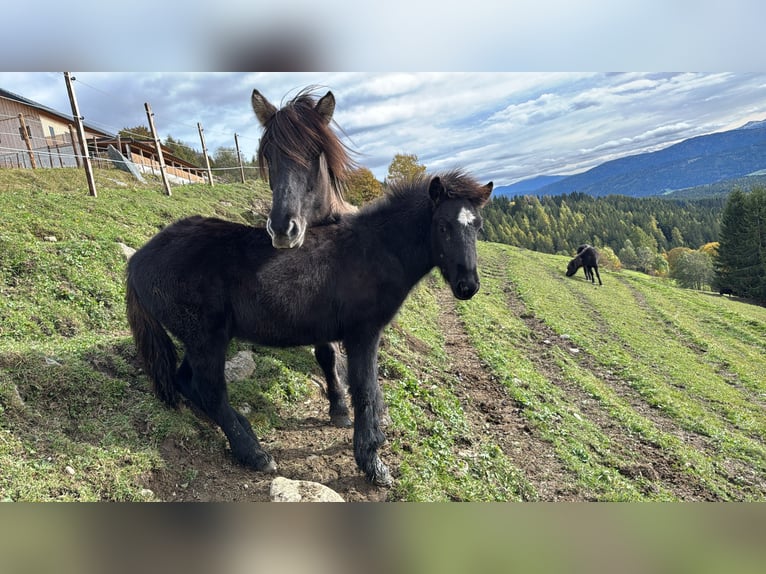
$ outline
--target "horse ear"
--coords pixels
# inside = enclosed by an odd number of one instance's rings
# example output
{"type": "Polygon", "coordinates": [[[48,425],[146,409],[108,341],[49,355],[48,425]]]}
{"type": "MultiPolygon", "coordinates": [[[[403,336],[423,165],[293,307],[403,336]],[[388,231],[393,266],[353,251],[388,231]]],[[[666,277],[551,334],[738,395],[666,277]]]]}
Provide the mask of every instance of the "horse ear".
{"type": "Polygon", "coordinates": [[[491,193],[493,189],[493,182],[491,181],[480,189],[480,200],[479,207],[483,207],[486,204],[490,197],[491,193]]]}
{"type": "Polygon", "coordinates": [[[441,180],[439,176],[434,176],[431,180],[429,186],[429,195],[432,200],[434,204],[438,204],[440,200],[447,198],[447,191],[441,180]]]}
{"type": "Polygon", "coordinates": [[[256,116],[263,127],[272,118],[277,111],[276,107],[266,100],[266,99],[258,90],[254,89],[251,98],[252,106],[256,116]]]}
{"type": "Polygon", "coordinates": [[[335,99],[332,92],[328,91],[326,95],[321,98],[316,105],[315,109],[324,120],[325,124],[329,124],[333,115],[335,107],[335,99]]]}

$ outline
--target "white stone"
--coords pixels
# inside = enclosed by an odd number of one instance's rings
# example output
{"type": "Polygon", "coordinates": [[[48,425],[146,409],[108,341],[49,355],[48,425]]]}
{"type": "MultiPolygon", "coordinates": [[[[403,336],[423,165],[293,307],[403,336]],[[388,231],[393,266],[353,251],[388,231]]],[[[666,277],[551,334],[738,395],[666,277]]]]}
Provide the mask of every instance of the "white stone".
{"type": "Polygon", "coordinates": [[[123,243],[119,242],[118,242],[118,244],[126,260],[130,259],[132,256],[136,251],[137,250],[123,243]]]}
{"type": "Polygon", "coordinates": [[[336,492],[324,485],[318,483],[307,481],[293,480],[282,477],[277,477],[272,481],[270,489],[270,497],[272,502],[344,502],[344,499],[336,492]]]}

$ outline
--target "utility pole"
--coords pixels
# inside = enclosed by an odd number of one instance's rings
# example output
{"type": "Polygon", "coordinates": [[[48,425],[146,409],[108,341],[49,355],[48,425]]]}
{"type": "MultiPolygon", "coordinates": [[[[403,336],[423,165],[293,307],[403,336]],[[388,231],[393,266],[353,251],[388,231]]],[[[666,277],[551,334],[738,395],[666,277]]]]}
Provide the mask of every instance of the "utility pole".
{"type": "Polygon", "coordinates": [[[236,149],[238,160],[240,171],[241,181],[244,185],[245,179],[244,169],[242,161],[242,157],[240,151],[238,139],[238,136],[235,132],[234,136],[236,149]]]}
{"type": "Polygon", "coordinates": [[[97,197],[96,187],[89,154],[87,148],[85,133],[73,87],[71,82],[76,78],[72,78],[69,72],[64,72],[67,89],[72,109],[72,113],[76,128],[79,142],[89,190],[91,196],[97,197]]]}
{"type": "Polygon", "coordinates": [[[170,196],[172,195],[168,178],[166,172],[164,158],[159,138],[156,131],[153,118],[154,114],[151,110],[149,103],[145,103],[145,108],[150,128],[154,141],[157,152],[158,161],[161,175],[166,195],[170,196]]]}
{"type": "Polygon", "coordinates": [[[203,133],[204,131],[199,121],[197,124],[201,142],[202,147],[202,151],[205,161],[208,177],[209,185],[213,188],[214,184],[208,154],[203,133]]]}

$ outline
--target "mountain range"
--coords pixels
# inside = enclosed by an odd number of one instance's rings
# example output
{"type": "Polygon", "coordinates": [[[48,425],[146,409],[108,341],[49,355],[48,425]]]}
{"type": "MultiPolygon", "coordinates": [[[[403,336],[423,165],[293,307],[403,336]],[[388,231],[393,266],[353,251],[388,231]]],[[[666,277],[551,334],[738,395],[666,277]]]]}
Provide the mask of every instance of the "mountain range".
{"type": "Polygon", "coordinates": [[[683,189],[714,184],[728,180],[766,174],[766,120],[748,123],[737,129],[690,138],[657,151],[633,155],[606,162],[584,172],[567,176],[538,176],[509,185],[495,188],[495,195],[558,195],[575,192],[596,196],[615,194],[637,197],[664,195],[683,189]]]}

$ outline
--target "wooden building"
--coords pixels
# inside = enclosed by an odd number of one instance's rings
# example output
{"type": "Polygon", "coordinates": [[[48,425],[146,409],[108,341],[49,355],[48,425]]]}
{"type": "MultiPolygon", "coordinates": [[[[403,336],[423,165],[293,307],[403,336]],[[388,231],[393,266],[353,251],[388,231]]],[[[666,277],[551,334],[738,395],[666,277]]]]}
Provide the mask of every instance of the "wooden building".
{"type": "MultiPolygon", "coordinates": [[[[78,147],[71,145],[77,138],[72,116],[57,111],[19,95],[0,88],[0,168],[32,168],[79,167],[78,147]]],[[[110,145],[119,150],[126,160],[132,161],[139,172],[159,174],[159,165],[153,141],[122,140],[117,136],[87,123],[83,122],[89,152],[97,168],[122,167],[106,153],[110,145]]],[[[191,183],[206,182],[205,170],[173,155],[166,146],[162,146],[168,176],[174,183],[191,183]]]]}

